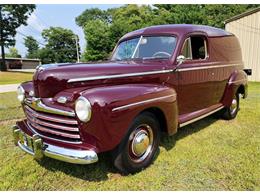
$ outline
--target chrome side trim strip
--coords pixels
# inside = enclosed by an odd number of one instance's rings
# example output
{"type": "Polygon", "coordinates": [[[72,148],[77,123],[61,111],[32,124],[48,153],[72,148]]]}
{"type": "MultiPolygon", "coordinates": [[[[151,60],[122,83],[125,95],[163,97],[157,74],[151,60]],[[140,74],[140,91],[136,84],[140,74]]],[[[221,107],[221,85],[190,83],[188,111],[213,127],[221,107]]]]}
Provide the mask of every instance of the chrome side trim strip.
{"type": "Polygon", "coordinates": [[[233,64],[230,64],[226,65],[221,65],[207,66],[196,67],[177,69],[176,71],[180,72],[187,71],[198,70],[207,69],[216,68],[227,67],[236,66],[240,66],[242,65],[233,64]]]}
{"type": "Polygon", "coordinates": [[[169,73],[174,71],[174,69],[169,69],[171,70],[164,70],[154,71],[144,72],[134,73],[120,74],[114,75],[100,76],[86,77],[80,78],[70,79],[67,81],[68,83],[84,81],[89,81],[105,79],[109,79],[118,78],[129,77],[140,76],[156,74],[160,74],[169,73]]]}
{"type": "Polygon", "coordinates": [[[25,104],[34,109],[38,111],[46,112],[48,113],[62,115],[66,116],[75,117],[75,112],[72,112],[61,110],[47,106],[42,103],[40,98],[32,98],[31,100],[27,98],[24,101],[25,104]]]}
{"type": "Polygon", "coordinates": [[[133,103],[126,105],[118,107],[112,109],[112,112],[126,109],[130,107],[135,106],[142,104],[153,102],[159,100],[171,97],[176,97],[176,95],[167,95],[169,96],[165,96],[151,99],[138,102],[133,103]]]}
{"type": "MultiPolygon", "coordinates": [[[[165,70],[153,71],[134,73],[120,74],[113,75],[99,76],[86,77],[70,79],[66,82],[69,83],[86,81],[101,80],[105,79],[122,78],[127,77],[142,76],[156,74],[163,74],[173,72],[176,70],[174,69],[169,69],[165,70]]],[[[197,70],[206,69],[216,68],[225,67],[237,66],[241,66],[242,65],[232,64],[227,64],[229,65],[224,65],[206,66],[196,67],[177,69],[176,71],[180,72],[187,71],[197,70]]]]}
{"type": "Polygon", "coordinates": [[[197,121],[210,115],[224,108],[224,106],[222,106],[210,112],[200,116],[196,118],[190,120],[186,122],[180,124],[179,127],[182,127],[197,121]]]}
{"type": "Polygon", "coordinates": [[[240,79],[242,80],[230,81],[229,80],[228,84],[239,83],[237,82],[247,81],[247,79],[240,79]]]}

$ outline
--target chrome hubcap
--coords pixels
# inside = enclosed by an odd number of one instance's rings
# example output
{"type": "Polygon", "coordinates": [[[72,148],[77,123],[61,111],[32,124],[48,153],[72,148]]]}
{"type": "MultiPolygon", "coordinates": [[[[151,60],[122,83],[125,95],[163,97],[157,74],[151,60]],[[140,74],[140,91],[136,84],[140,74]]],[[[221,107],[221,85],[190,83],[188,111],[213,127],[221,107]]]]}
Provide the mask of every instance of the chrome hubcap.
{"type": "Polygon", "coordinates": [[[149,145],[149,138],[146,131],[142,130],[138,132],[135,136],[132,143],[132,149],[133,153],[137,156],[141,156],[147,149],[149,145]]]}
{"type": "Polygon", "coordinates": [[[132,132],[129,138],[129,144],[130,142],[129,149],[129,155],[132,160],[136,162],[140,162],[142,161],[148,156],[152,149],[153,139],[153,133],[151,127],[147,125],[140,125],[136,130],[132,132]]]}
{"type": "Polygon", "coordinates": [[[231,114],[234,114],[236,112],[237,108],[237,101],[238,100],[234,99],[232,101],[231,107],[230,105],[231,114]]]}

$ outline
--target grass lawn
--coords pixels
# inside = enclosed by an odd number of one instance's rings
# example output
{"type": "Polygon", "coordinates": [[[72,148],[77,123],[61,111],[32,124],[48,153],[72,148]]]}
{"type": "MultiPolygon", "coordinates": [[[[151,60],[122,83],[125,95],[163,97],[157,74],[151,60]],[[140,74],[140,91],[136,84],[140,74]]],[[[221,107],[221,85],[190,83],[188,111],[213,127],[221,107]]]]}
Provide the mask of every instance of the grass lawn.
{"type": "Polygon", "coordinates": [[[141,172],[134,175],[122,176],[116,172],[110,163],[107,155],[101,155],[98,163],[90,165],[74,165],[46,158],[40,162],[34,161],[32,157],[13,145],[11,130],[10,126],[14,124],[18,117],[22,119],[23,115],[15,96],[15,93],[10,93],[0,94],[0,190],[260,190],[260,83],[250,83],[249,88],[249,97],[245,100],[241,100],[241,109],[236,119],[229,121],[216,118],[216,116],[210,116],[186,127],[181,128],[175,136],[171,137],[163,137],[160,149],[160,153],[154,163],[149,167],[141,172]]]}
{"type": "Polygon", "coordinates": [[[33,73],[28,73],[12,72],[1,72],[0,70],[0,85],[9,84],[14,84],[32,80],[33,73]]]}

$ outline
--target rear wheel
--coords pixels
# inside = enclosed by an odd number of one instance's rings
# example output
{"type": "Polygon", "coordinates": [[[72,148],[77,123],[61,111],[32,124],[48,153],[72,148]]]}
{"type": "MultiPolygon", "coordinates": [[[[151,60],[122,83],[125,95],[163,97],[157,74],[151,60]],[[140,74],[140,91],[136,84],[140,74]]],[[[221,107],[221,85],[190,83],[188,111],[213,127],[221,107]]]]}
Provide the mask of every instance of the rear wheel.
{"type": "Polygon", "coordinates": [[[223,116],[224,119],[229,120],[234,119],[236,117],[239,110],[239,93],[236,93],[233,98],[232,101],[231,105],[229,107],[225,108],[225,110],[223,116]]]}
{"type": "Polygon", "coordinates": [[[133,122],[126,136],[117,148],[113,152],[113,158],[115,167],[124,173],[133,173],[137,172],[150,165],[152,162],[156,153],[158,150],[160,134],[160,126],[154,115],[150,113],[143,113],[136,118],[133,122]]]}

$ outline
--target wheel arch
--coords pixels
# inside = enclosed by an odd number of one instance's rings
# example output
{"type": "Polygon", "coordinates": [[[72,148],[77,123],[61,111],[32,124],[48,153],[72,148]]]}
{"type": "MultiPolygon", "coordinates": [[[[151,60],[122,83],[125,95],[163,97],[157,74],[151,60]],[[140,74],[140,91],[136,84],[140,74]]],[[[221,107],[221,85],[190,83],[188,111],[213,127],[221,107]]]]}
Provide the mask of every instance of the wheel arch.
{"type": "Polygon", "coordinates": [[[94,136],[97,141],[96,146],[101,152],[111,150],[118,145],[126,134],[134,118],[143,112],[148,111],[153,113],[158,118],[163,130],[171,135],[177,132],[178,120],[177,97],[176,91],[174,89],[167,86],[156,84],[123,84],[125,85],[106,86],[84,91],[81,95],[87,98],[91,102],[92,108],[92,119],[88,124],[84,124],[83,131],[84,131],[94,136]]]}
{"type": "Polygon", "coordinates": [[[147,112],[153,114],[158,121],[160,125],[160,128],[161,132],[168,133],[168,129],[167,120],[165,114],[160,108],[156,107],[149,107],[151,108],[147,108],[140,112],[137,116],[137,117],[142,114],[147,112]]]}
{"type": "Polygon", "coordinates": [[[246,73],[242,70],[238,70],[233,72],[228,80],[221,102],[222,102],[224,106],[228,107],[231,105],[232,99],[237,92],[243,95],[243,98],[246,98],[248,91],[247,93],[248,84],[247,77],[246,73]]]}

